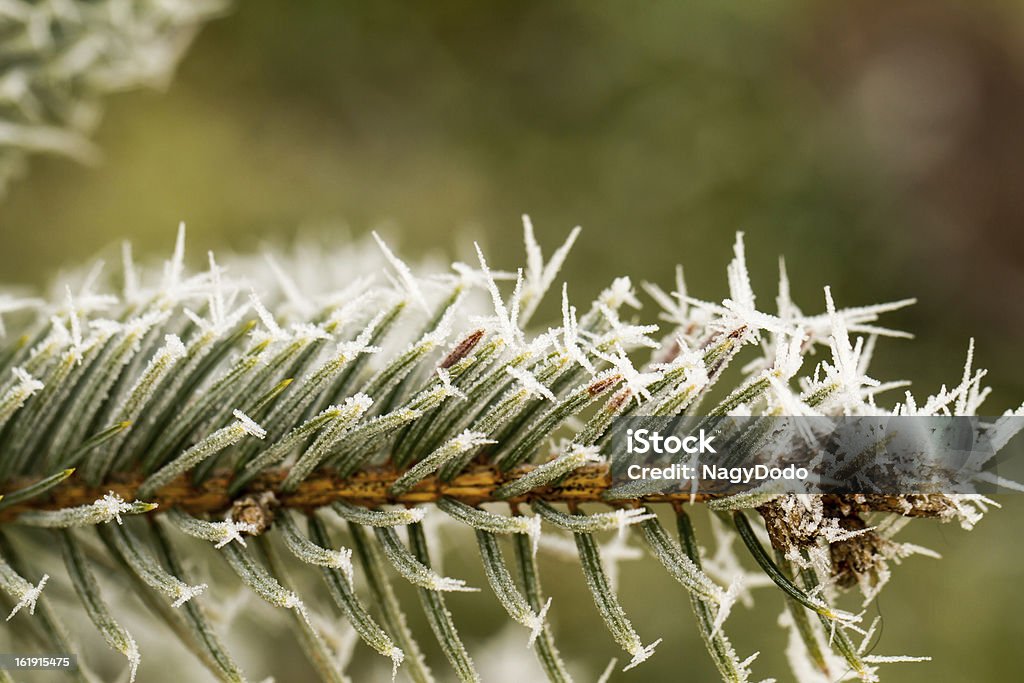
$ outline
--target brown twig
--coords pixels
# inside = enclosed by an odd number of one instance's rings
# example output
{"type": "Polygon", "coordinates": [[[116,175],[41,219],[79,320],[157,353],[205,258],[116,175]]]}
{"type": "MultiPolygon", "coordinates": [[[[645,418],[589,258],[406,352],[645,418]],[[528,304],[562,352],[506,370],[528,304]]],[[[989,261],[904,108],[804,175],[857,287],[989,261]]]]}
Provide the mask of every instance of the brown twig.
{"type": "MultiPolygon", "coordinates": [[[[236,500],[247,495],[273,492],[280,506],[298,509],[314,509],[338,501],[370,507],[388,504],[416,504],[433,502],[446,495],[471,505],[499,501],[493,494],[498,487],[530,472],[536,465],[524,464],[504,473],[492,465],[474,464],[448,482],[431,476],[405,493],[393,497],[388,490],[402,472],[386,467],[370,467],[344,479],[331,470],[317,471],[290,493],[279,492],[287,473],[285,469],[268,470],[253,480],[245,490],[232,497],[227,493],[232,471],[218,470],[201,484],[194,483],[188,475],[180,476],[146,500],[165,510],[176,507],[193,514],[225,512],[236,500]]],[[[0,511],[0,523],[11,521],[26,510],[50,510],[89,504],[111,491],[128,500],[134,500],[143,475],[123,476],[101,486],[90,486],[74,475],[45,494],[0,511]]],[[[537,498],[550,502],[575,504],[604,502],[603,494],[613,485],[608,464],[590,464],[574,471],[556,485],[538,487],[526,495],[500,501],[514,505],[537,498]]],[[[946,508],[928,496],[842,496],[843,504],[864,511],[882,511],[916,517],[940,517],[946,508]]],[[[635,501],[642,503],[667,503],[704,502],[709,495],[682,492],[645,496],[635,501]]],[[[17,490],[32,481],[11,482],[4,490],[17,490]]]]}
{"type": "MultiPolygon", "coordinates": [[[[268,491],[274,492],[280,505],[291,508],[312,509],[340,501],[371,507],[387,504],[412,504],[433,502],[444,496],[450,496],[468,504],[495,502],[494,490],[534,469],[534,465],[521,465],[506,473],[490,465],[473,465],[450,481],[429,477],[407,492],[397,496],[389,495],[388,490],[401,473],[391,468],[379,467],[367,468],[346,479],[329,470],[317,471],[290,493],[280,493],[280,486],[288,472],[281,469],[265,471],[235,497],[268,491]]],[[[46,494],[0,511],[0,522],[10,521],[26,510],[49,510],[88,504],[112,491],[126,500],[134,500],[136,491],[143,479],[141,475],[121,477],[101,486],[91,486],[73,475],[46,494]]],[[[187,474],[178,478],[147,499],[165,509],[177,507],[193,514],[221,512],[230,507],[235,500],[227,494],[231,470],[217,471],[201,484],[195,484],[187,474]]],[[[527,495],[504,500],[509,503],[518,503],[539,497],[549,502],[576,503],[601,502],[612,481],[607,464],[594,464],[579,468],[556,485],[539,487],[527,495]]],[[[652,495],[644,498],[643,502],[689,501],[690,493],[652,495]]],[[[13,482],[7,489],[15,491],[31,481],[13,482]]],[[[699,494],[695,500],[704,500],[699,494]]]]}

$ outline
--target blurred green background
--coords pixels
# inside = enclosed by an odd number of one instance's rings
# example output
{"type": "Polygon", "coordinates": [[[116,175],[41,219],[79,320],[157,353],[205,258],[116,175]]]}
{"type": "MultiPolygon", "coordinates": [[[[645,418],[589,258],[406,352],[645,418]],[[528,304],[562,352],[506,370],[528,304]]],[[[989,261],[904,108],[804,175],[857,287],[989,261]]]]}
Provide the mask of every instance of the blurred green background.
{"type": "MultiPolygon", "coordinates": [[[[83,168],[60,158],[37,158],[0,207],[0,282],[41,286],[55,271],[129,237],[143,254],[168,252],[178,220],[188,222],[192,255],[211,249],[247,251],[302,230],[385,230],[405,257],[464,254],[470,239],[480,239],[501,268],[519,265],[520,213],[529,213],[549,250],[577,223],[585,229],[564,273],[577,299],[586,299],[620,273],[669,285],[675,263],[684,263],[692,294],[705,298],[722,297],[733,232],[745,230],[756,292],[771,310],[778,257],[785,253],[797,301],[807,312],[823,309],[821,286],[830,283],[841,306],[917,296],[921,303],[886,320],[919,336],[915,342],[887,341],[877,355],[876,377],[911,379],[924,394],[958,378],[969,336],[977,337],[977,362],[991,370],[991,412],[1019,405],[1024,395],[1019,349],[1024,332],[1024,133],[1024,11],[1017,2],[880,1],[837,4],[783,1],[429,3],[249,0],[203,30],[167,92],[129,92],[112,98],[96,138],[106,156],[99,168],[83,168]]],[[[1019,531],[1024,501],[1009,497],[973,534],[918,523],[920,539],[948,556],[941,562],[911,558],[880,601],[885,627],[879,653],[933,654],[934,664],[887,666],[885,681],[994,681],[1015,679],[1023,634],[1019,531]]],[[[643,635],[665,634],[661,653],[625,680],[712,680],[684,595],[650,567],[634,562],[623,574],[625,603],[643,635]]],[[[556,580],[557,629],[583,680],[594,679],[615,650],[569,568],[556,580]]],[[[730,628],[740,652],[763,651],[756,672],[786,680],[773,606],[757,616],[737,615],[730,628]]],[[[498,610],[473,610],[469,600],[453,600],[472,645],[479,645],[502,624],[498,610]]],[[[281,661],[269,661],[279,680],[296,680],[281,661]]]]}

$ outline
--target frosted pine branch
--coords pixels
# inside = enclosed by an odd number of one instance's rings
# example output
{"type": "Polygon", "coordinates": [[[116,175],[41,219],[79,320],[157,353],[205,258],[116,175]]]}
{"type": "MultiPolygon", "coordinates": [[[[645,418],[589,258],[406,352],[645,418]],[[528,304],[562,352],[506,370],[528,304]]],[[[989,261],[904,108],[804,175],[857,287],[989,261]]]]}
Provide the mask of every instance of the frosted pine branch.
{"type": "MultiPolygon", "coordinates": [[[[225,572],[185,579],[186,554],[206,543],[235,575],[241,591],[281,608],[319,675],[337,681],[345,662],[333,649],[344,641],[305,594],[309,576],[324,582],[332,602],[367,646],[419,683],[433,680],[391,581],[411,583],[441,651],[461,680],[479,678],[444,592],[477,590],[439,570],[449,536],[472,528],[489,588],[471,599],[498,601],[553,682],[571,680],[554,638],[560,601],[541,592],[536,555],[546,553],[578,562],[600,618],[633,667],[656,655],[657,635],[640,637],[642,611],[617,597],[618,563],[644,556],[663,567],[690,602],[709,655],[725,681],[751,681],[754,658],[740,658],[727,635],[737,601],[752,606],[752,588],[775,586],[786,601],[792,668],[876,680],[878,667],[921,658],[865,654],[862,616],[835,607],[842,591],[858,588],[866,605],[875,599],[899,562],[928,551],[894,538],[911,518],[933,518],[971,528],[997,503],[981,495],[809,495],[757,490],[711,501],[713,550],[703,556],[683,506],[710,500],[704,493],[648,491],[614,484],[608,446],[619,417],[762,415],[833,416],[977,415],[987,395],[973,340],[956,382],[927,397],[904,396],[882,408],[885,392],[905,383],[871,377],[870,362],[880,337],[906,335],[879,325],[880,317],[911,302],[842,308],[840,293],[824,288],[815,314],[804,314],[793,302],[785,269],[781,268],[776,310],[768,312],[752,288],[743,240],[738,236],[727,271],[729,298],[715,303],[693,297],[679,270],[671,291],[644,284],[660,313],[644,309],[629,277],[617,277],[591,302],[576,301],[556,280],[578,230],[546,262],[531,222],[524,220],[525,267],[500,272],[477,246],[477,267],[453,263],[452,272],[426,272],[379,237],[335,251],[307,249],[219,261],[211,253],[198,273],[187,269],[184,227],[162,269],[138,266],[126,248],[120,275],[88,271],[56,300],[0,298],[8,335],[0,340],[0,494],[0,588],[17,619],[49,619],[47,576],[14,554],[21,537],[48,538],[64,549],[67,571],[89,617],[109,645],[139,666],[139,648],[101,595],[90,564],[107,552],[152,610],[216,676],[241,681],[241,672],[202,610],[225,572]],[[532,328],[543,297],[560,296],[561,316],[550,328],[532,328]],[[678,541],[663,522],[674,512],[678,541]]],[[[995,453],[1017,433],[1024,407],[996,418],[983,434],[995,453]]],[[[60,634],[51,631],[53,651],[62,651],[60,634]]]]}

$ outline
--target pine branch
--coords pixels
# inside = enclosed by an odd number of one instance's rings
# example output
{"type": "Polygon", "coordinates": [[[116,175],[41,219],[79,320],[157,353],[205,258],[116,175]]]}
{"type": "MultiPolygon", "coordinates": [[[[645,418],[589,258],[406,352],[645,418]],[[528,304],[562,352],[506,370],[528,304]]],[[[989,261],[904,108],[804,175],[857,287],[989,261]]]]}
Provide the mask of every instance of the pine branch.
{"type": "MultiPolygon", "coordinates": [[[[331,469],[322,469],[291,491],[284,491],[281,485],[289,476],[286,469],[265,469],[241,491],[232,492],[232,471],[219,470],[199,484],[184,474],[148,495],[147,502],[163,510],[175,508],[194,514],[215,514],[229,512],[236,501],[251,494],[274,493],[275,506],[300,510],[318,509],[339,502],[370,509],[386,505],[414,505],[438,502],[446,498],[474,506],[492,503],[522,504],[536,500],[545,503],[610,503],[607,496],[612,487],[612,478],[606,462],[582,466],[560,478],[557,484],[533,487],[526,493],[509,497],[501,495],[502,490],[533,474],[543,465],[524,464],[507,471],[492,465],[472,465],[448,482],[437,476],[426,477],[410,490],[395,495],[393,485],[405,474],[388,467],[368,467],[345,479],[331,469]]],[[[73,477],[62,475],[62,484],[48,486],[48,493],[0,508],[0,523],[17,519],[25,512],[59,510],[89,504],[111,492],[126,500],[134,500],[145,477],[141,475],[113,478],[106,485],[94,486],[73,477]]],[[[854,504],[859,512],[888,512],[914,518],[939,518],[948,516],[954,508],[941,496],[899,496],[867,495],[854,504]]],[[[700,493],[668,492],[629,499],[629,507],[649,503],[701,503],[717,498],[712,494],[700,493]]],[[[13,480],[11,487],[31,486],[27,480],[13,480]]]]}
{"type": "MultiPolygon", "coordinates": [[[[14,640],[67,646],[53,615],[65,602],[47,599],[47,575],[23,560],[16,545],[56,533],[82,606],[109,646],[128,658],[131,676],[141,661],[140,649],[102,593],[92,567],[94,559],[123,576],[142,602],[217,678],[244,681],[245,656],[230,651],[217,635],[206,585],[220,575],[184,576],[188,550],[208,543],[235,575],[243,597],[256,596],[276,607],[322,680],[343,681],[349,640],[305,593],[308,573],[324,581],[333,606],[363,643],[419,683],[434,680],[391,580],[413,585],[432,631],[456,676],[471,682],[479,677],[444,593],[471,589],[440,571],[446,536],[428,537],[438,522],[473,531],[488,585],[471,600],[494,600],[523,631],[550,681],[572,680],[555,644],[558,601],[542,595],[536,553],[557,552],[578,562],[600,618],[636,667],[655,654],[631,623],[641,612],[618,597],[618,560],[640,552],[630,542],[641,541],[689,599],[710,656],[725,681],[749,681],[753,657],[741,660],[724,630],[734,602],[751,600],[750,584],[773,585],[786,597],[789,623],[806,655],[793,669],[851,670],[863,681],[877,680],[877,665],[918,659],[865,654],[859,617],[834,607],[840,591],[855,586],[871,601],[890,575],[890,564],[924,550],[892,538],[903,522],[917,516],[975,525],[993,502],[979,495],[799,495],[758,491],[719,497],[612,483],[611,446],[619,419],[751,415],[976,415],[986,392],[973,365],[973,343],[960,384],[919,402],[911,395],[890,409],[879,408],[875,394],[888,387],[865,374],[874,337],[896,333],[874,324],[879,315],[909,302],[839,310],[827,289],[821,315],[804,315],[791,303],[783,274],[778,316],[756,309],[740,236],[728,269],[730,296],[719,305],[689,297],[680,274],[673,294],[647,286],[672,329],[658,341],[659,326],[629,322],[639,304],[628,278],[618,278],[580,313],[563,285],[561,326],[531,335],[523,326],[554,279],[576,232],[547,265],[527,223],[527,268],[517,272],[508,297],[478,247],[478,268],[454,263],[452,273],[422,278],[378,240],[382,261],[332,252],[274,256],[271,267],[236,258],[232,271],[255,272],[263,292],[230,278],[211,255],[205,272],[185,269],[184,230],[160,275],[137,269],[126,250],[121,291],[115,295],[96,274],[66,289],[62,298],[6,307],[18,337],[0,351],[0,598],[16,620],[37,620],[14,640]],[[714,523],[715,552],[702,554],[683,504],[702,503],[731,524],[714,523]],[[815,346],[827,347],[830,357],[800,376],[803,359],[815,346]],[[727,366],[748,355],[735,386],[723,386],[727,366]],[[658,516],[675,511],[680,541],[670,538],[658,516]],[[749,554],[760,573],[747,573],[733,546],[749,554]],[[867,515],[896,522],[867,527],[867,515]],[[391,279],[370,284],[382,266],[391,279]],[[500,548],[511,538],[514,563],[500,548]]],[[[994,454],[1022,427],[1018,410],[991,423],[984,437],[994,454]]],[[[763,444],[767,433],[755,426],[734,442],[738,454],[763,444]]]]}

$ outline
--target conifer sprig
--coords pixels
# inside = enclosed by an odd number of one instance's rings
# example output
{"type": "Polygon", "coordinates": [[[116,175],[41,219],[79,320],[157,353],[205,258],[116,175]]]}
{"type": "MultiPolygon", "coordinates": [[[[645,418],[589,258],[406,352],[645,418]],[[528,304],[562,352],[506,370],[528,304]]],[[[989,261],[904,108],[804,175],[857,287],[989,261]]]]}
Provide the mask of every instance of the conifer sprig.
{"type": "MultiPolygon", "coordinates": [[[[841,309],[826,287],[820,315],[804,315],[790,299],[783,270],[776,313],[760,311],[748,277],[742,234],[728,269],[729,297],[717,304],[690,297],[680,269],[673,293],[646,284],[668,327],[636,322],[640,303],[628,278],[617,278],[588,306],[578,306],[562,285],[560,326],[535,330],[526,327],[566,258],[576,230],[546,264],[530,223],[525,221],[526,267],[512,275],[493,270],[478,246],[478,267],[455,263],[450,273],[419,274],[377,236],[378,262],[359,243],[338,251],[278,253],[268,260],[243,257],[193,273],[186,267],[183,227],[172,257],[160,271],[137,267],[127,254],[120,278],[90,275],[52,300],[26,300],[4,307],[7,336],[0,341],[0,488],[0,595],[13,620],[40,619],[37,631],[64,645],[51,613],[74,606],[46,604],[48,577],[23,560],[17,546],[46,540],[63,549],[69,578],[90,618],[111,647],[128,658],[133,676],[142,652],[103,596],[88,553],[105,549],[153,608],[218,680],[244,681],[245,653],[229,653],[204,611],[206,584],[183,575],[189,544],[209,543],[252,595],[287,611],[312,667],[326,680],[343,680],[344,661],[327,620],[294,587],[291,575],[310,571],[322,579],[333,604],[363,642],[415,682],[434,680],[390,581],[414,585],[431,629],[457,678],[473,682],[479,675],[444,592],[479,590],[436,569],[445,548],[429,534],[439,523],[473,532],[489,588],[472,599],[494,599],[516,623],[550,681],[572,680],[548,620],[557,619],[559,600],[542,594],[535,555],[553,550],[574,555],[613,641],[628,653],[627,670],[653,656],[658,636],[638,635],[639,610],[617,597],[617,559],[640,544],[688,592],[701,635],[724,681],[748,681],[754,658],[741,659],[725,631],[735,602],[749,602],[752,585],[776,585],[802,656],[793,671],[877,680],[878,665],[916,658],[864,655],[861,617],[835,606],[842,585],[856,585],[871,601],[889,576],[889,564],[923,549],[893,540],[897,524],[850,532],[836,516],[934,517],[973,526],[993,503],[980,495],[870,496],[825,501],[822,497],[759,492],[713,501],[718,550],[703,558],[683,504],[705,498],[613,487],[605,451],[615,417],[697,415],[975,415],[987,392],[973,363],[973,341],[960,384],[919,401],[911,395],[886,410],[875,399],[895,385],[868,377],[868,363],[877,337],[905,335],[876,324],[880,315],[911,302],[841,309]],[[866,571],[840,582],[832,551],[867,533],[873,534],[866,571]],[[726,367],[742,355],[746,361],[734,387],[722,386],[726,367]],[[743,573],[733,548],[743,548],[763,574],[743,573]],[[666,532],[664,522],[674,511],[680,540],[666,532]],[[806,357],[819,346],[826,357],[811,366],[806,357]],[[787,531],[812,529],[796,542],[787,531]]],[[[1009,413],[985,433],[995,451],[1011,439],[1024,409],[1009,413]]]]}

